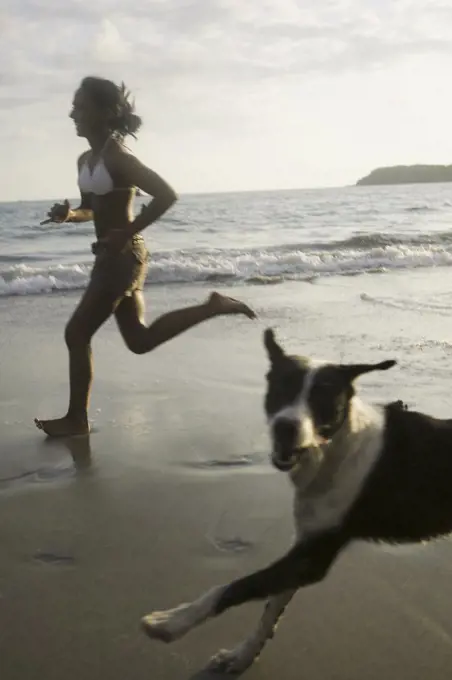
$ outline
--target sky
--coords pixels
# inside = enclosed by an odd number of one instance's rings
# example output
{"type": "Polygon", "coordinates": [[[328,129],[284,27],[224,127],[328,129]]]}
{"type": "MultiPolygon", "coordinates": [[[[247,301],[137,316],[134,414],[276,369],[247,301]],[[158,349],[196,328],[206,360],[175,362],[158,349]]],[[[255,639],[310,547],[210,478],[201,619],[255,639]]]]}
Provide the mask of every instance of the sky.
{"type": "Polygon", "coordinates": [[[73,93],[84,75],[98,75],[125,83],[135,96],[137,112],[145,121],[137,141],[129,144],[140,159],[167,179],[178,193],[336,186],[350,185],[376,166],[417,163],[452,163],[452,3],[448,0],[135,0],[131,3],[115,0],[3,0],[0,10],[0,201],[77,197],[76,158],[86,147],[86,141],[77,138],[69,114],[73,93]]]}

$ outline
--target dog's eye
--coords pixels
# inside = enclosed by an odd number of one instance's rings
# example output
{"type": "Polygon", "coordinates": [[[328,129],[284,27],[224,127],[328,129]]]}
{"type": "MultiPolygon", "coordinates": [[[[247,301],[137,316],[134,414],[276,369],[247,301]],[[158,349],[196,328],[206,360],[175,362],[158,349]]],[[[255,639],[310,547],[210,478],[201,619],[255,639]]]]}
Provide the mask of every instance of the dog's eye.
{"type": "Polygon", "coordinates": [[[296,400],[302,388],[302,381],[297,373],[289,372],[283,374],[270,371],[267,375],[268,385],[266,399],[268,409],[272,410],[280,408],[285,404],[291,404],[296,400]]]}
{"type": "Polygon", "coordinates": [[[291,401],[297,399],[301,392],[303,387],[303,378],[299,373],[292,372],[283,377],[281,381],[281,388],[284,392],[287,398],[291,401]]]}
{"type": "Polygon", "coordinates": [[[287,391],[287,381],[279,376],[275,376],[270,374],[268,377],[269,386],[273,394],[285,395],[287,391]]]}
{"type": "Polygon", "coordinates": [[[341,399],[340,398],[341,391],[339,386],[332,382],[319,382],[312,386],[311,392],[309,396],[309,401],[312,409],[317,416],[316,420],[320,423],[324,423],[329,422],[334,419],[336,410],[341,399]]]}
{"type": "Polygon", "coordinates": [[[311,390],[311,395],[315,398],[324,398],[335,393],[337,391],[337,387],[334,383],[328,382],[318,383],[314,384],[311,390]]]}

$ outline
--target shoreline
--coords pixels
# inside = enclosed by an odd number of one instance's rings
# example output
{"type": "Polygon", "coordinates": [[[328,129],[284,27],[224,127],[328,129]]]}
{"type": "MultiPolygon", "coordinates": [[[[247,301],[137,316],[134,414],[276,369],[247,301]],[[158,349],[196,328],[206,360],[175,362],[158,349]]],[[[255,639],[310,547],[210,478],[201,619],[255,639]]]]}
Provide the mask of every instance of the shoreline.
{"type": "MultiPolygon", "coordinates": [[[[67,396],[67,357],[62,331],[79,295],[36,296],[0,303],[0,425],[2,445],[0,455],[0,656],[6,680],[125,680],[215,680],[201,671],[217,649],[238,644],[259,619],[263,605],[256,602],[228,613],[168,647],[149,640],[140,630],[140,617],[155,609],[167,608],[200,595],[205,589],[263,567],[288,550],[292,536],[290,481],[269,464],[269,445],[262,405],[267,365],[261,336],[265,327],[273,326],[286,349],[344,361],[398,359],[399,366],[386,374],[365,377],[358,386],[365,397],[377,402],[400,399],[435,415],[451,414],[450,367],[452,356],[452,299],[440,271],[420,271],[355,278],[337,277],[311,284],[292,283],[268,287],[234,287],[230,293],[257,307],[259,321],[227,317],[207,322],[144,357],[128,353],[112,320],[105,325],[93,342],[95,378],[90,416],[95,426],[90,438],[48,442],[34,426],[33,417],[57,417],[65,407],[67,396]]],[[[452,664],[451,629],[448,601],[452,544],[447,539],[431,545],[394,549],[357,545],[342,557],[324,583],[298,593],[258,663],[244,678],[297,680],[302,672],[311,680],[377,680],[424,679],[427,659],[430,680],[444,680],[452,664]]],[[[146,294],[149,320],[168,310],[194,302],[208,293],[206,287],[162,288],[146,294]]]]}

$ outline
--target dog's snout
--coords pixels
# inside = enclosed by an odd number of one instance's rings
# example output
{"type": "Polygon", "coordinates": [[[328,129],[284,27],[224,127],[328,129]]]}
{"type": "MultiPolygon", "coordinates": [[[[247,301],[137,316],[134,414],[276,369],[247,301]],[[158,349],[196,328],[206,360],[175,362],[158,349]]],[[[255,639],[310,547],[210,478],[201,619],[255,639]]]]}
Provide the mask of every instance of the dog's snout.
{"type": "Polygon", "coordinates": [[[275,441],[280,449],[284,452],[290,455],[296,447],[299,433],[299,424],[293,420],[285,418],[280,418],[273,424],[273,434],[275,441]]]}

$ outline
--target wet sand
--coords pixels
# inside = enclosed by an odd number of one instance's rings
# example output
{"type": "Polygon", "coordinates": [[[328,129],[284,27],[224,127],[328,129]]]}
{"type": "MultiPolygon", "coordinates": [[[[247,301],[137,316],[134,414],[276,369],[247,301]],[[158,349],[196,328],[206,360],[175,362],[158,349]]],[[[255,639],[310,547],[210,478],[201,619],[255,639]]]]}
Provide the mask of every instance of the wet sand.
{"type": "MultiPolygon", "coordinates": [[[[262,319],[257,324],[232,318],[210,322],[145,358],[128,354],[112,322],[95,339],[96,374],[92,408],[93,432],[89,439],[48,442],[33,426],[33,417],[59,416],[65,408],[67,363],[62,337],[64,321],[77,300],[72,296],[0,302],[0,429],[0,671],[4,680],[149,680],[208,680],[202,669],[216,650],[237,644],[257,621],[263,606],[257,602],[229,612],[169,646],[150,641],[139,630],[140,617],[154,609],[166,608],[195,597],[207,588],[259,568],[284,553],[291,539],[291,491],[286,477],[270,468],[262,405],[266,364],[260,336],[265,325],[275,325],[290,349],[351,360],[398,357],[400,368],[362,381],[363,392],[379,401],[400,398],[439,415],[452,412],[450,393],[452,319],[445,309],[419,311],[427,298],[438,301],[441,280],[421,274],[416,288],[407,290],[403,277],[385,276],[292,285],[234,290],[233,295],[256,303],[262,319]],[[386,304],[407,298],[419,301],[413,310],[386,304]]],[[[448,540],[434,545],[396,549],[355,546],[339,560],[325,583],[298,593],[257,665],[245,675],[255,679],[365,680],[444,680],[452,670],[452,620],[449,601],[452,572],[452,547],[448,540]]],[[[150,316],[201,297],[204,289],[186,289],[184,300],[170,288],[148,290],[150,316]]]]}

